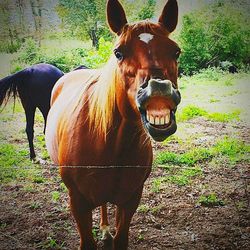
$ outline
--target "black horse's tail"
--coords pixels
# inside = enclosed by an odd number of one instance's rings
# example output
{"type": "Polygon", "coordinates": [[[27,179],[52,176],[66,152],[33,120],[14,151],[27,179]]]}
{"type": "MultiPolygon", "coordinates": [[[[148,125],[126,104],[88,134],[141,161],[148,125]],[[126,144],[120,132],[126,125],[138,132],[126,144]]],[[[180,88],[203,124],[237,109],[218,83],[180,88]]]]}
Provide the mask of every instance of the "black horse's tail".
{"type": "Polygon", "coordinates": [[[20,71],[16,73],[6,77],[0,80],[0,106],[4,105],[4,107],[7,103],[10,97],[13,96],[14,98],[14,103],[18,94],[18,88],[17,90],[18,83],[20,83],[21,82],[24,75],[24,71],[20,71]]]}

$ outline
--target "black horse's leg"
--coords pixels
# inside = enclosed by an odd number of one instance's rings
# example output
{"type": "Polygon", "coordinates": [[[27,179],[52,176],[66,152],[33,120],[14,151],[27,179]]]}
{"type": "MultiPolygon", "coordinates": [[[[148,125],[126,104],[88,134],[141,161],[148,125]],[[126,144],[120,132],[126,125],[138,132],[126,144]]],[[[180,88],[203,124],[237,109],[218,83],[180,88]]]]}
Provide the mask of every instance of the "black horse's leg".
{"type": "Polygon", "coordinates": [[[33,141],[34,135],[34,122],[35,112],[36,108],[34,107],[27,107],[25,108],[26,122],[26,132],[28,139],[30,151],[30,158],[31,160],[35,158],[36,157],[34,149],[33,141]]]}
{"type": "Polygon", "coordinates": [[[44,128],[43,133],[45,134],[47,120],[48,112],[49,112],[49,108],[45,108],[47,109],[40,109],[41,112],[43,116],[44,120],[44,128]]]}

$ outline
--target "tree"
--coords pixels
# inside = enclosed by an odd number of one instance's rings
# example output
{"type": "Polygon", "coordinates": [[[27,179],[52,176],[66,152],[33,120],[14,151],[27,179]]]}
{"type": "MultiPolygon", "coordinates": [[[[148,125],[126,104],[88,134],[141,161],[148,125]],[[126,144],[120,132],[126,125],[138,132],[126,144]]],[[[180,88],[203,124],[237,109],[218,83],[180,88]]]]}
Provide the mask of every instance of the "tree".
{"type": "Polygon", "coordinates": [[[139,12],[138,15],[139,20],[142,20],[149,19],[153,18],[155,10],[156,2],[156,0],[147,0],[147,1],[139,12]]]}
{"type": "Polygon", "coordinates": [[[42,33],[42,1],[40,0],[30,0],[31,10],[32,8],[32,14],[34,19],[35,29],[35,36],[38,41],[39,46],[41,45],[42,33]]]}
{"type": "Polygon", "coordinates": [[[105,24],[105,19],[106,21],[105,15],[106,1],[100,0],[80,0],[76,1],[72,0],[59,0],[59,5],[57,9],[59,15],[63,20],[65,24],[69,26],[69,28],[73,30],[78,36],[87,38],[88,37],[90,38],[94,47],[98,48],[98,41],[102,33],[107,33],[107,28],[105,24]]]}
{"type": "Polygon", "coordinates": [[[182,29],[179,38],[183,52],[180,62],[180,66],[187,74],[209,66],[216,66],[222,61],[229,61],[239,66],[249,60],[250,49],[249,45],[250,29],[248,23],[248,12],[244,9],[246,5],[237,4],[228,0],[224,1],[221,0],[207,6],[201,10],[197,10],[184,16],[182,29]]]}

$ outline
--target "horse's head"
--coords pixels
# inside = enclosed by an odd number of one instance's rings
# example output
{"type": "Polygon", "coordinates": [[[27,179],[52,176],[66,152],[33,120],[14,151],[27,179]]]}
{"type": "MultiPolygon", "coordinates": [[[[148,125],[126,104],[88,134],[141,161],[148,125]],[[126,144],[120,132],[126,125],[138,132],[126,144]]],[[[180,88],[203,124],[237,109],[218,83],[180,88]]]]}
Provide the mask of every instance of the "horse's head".
{"type": "Polygon", "coordinates": [[[177,106],[180,102],[180,94],[178,90],[177,79],[178,72],[177,65],[177,60],[180,53],[180,49],[176,43],[169,38],[169,34],[176,28],[178,16],[178,6],[176,0],[169,0],[165,6],[157,24],[145,21],[130,25],[128,24],[124,10],[118,0],[109,0],[107,6],[107,18],[111,30],[117,34],[118,38],[114,52],[117,62],[117,75],[119,80],[117,82],[117,100],[119,111],[125,119],[129,119],[138,120],[142,118],[144,126],[153,139],[157,141],[162,141],[176,131],[175,113],[177,106]],[[123,101],[127,98],[127,102],[123,101]]]}

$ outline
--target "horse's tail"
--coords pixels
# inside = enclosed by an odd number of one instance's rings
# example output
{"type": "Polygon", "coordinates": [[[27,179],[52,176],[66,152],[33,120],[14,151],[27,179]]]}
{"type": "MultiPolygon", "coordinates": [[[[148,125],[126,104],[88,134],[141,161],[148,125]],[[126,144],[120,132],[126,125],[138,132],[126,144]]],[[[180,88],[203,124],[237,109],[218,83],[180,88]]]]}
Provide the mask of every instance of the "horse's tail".
{"type": "Polygon", "coordinates": [[[20,71],[16,73],[6,77],[0,80],[0,106],[4,105],[4,107],[7,103],[10,97],[13,96],[14,98],[14,103],[18,94],[18,88],[17,90],[18,82],[19,84],[22,80],[22,76],[24,75],[24,71],[20,71]]]}

